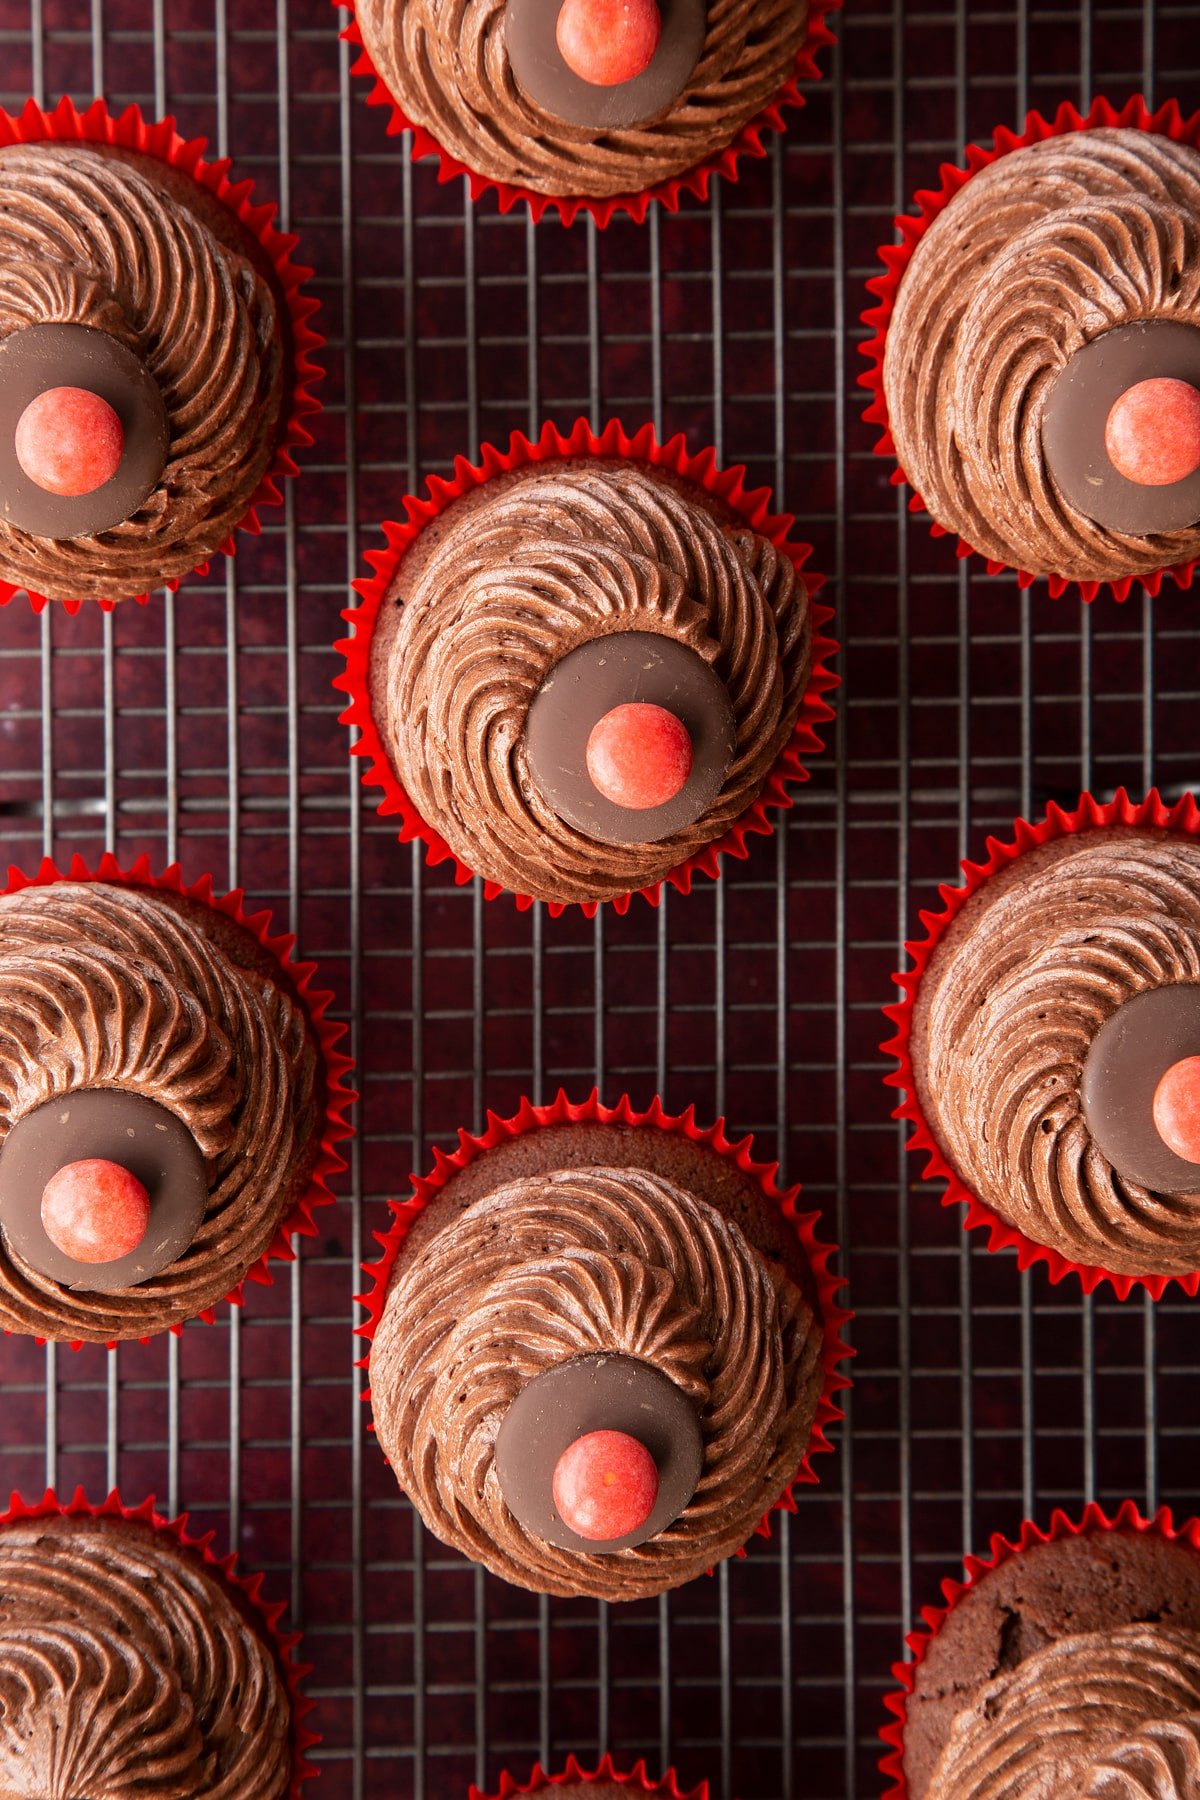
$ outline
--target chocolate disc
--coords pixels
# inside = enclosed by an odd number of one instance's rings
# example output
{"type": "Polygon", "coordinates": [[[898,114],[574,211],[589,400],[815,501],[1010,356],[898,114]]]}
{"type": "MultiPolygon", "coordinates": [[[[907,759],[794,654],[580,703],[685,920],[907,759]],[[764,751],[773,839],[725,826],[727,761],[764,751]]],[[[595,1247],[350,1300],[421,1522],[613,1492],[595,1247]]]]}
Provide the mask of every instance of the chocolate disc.
{"type": "Polygon", "coordinates": [[[552,1546],[591,1553],[610,1553],[647,1541],[666,1529],[688,1504],[700,1479],[704,1444],[697,1409],[687,1397],[664,1373],[638,1358],[613,1353],[574,1358],[545,1370],[519,1393],[504,1417],[495,1445],[495,1467],[506,1504],[524,1528],[552,1546]],[[660,1483],[654,1508],[642,1528],[615,1539],[598,1541],[577,1536],[557,1515],[552,1492],[553,1473],[562,1454],[580,1436],[599,1430],[623,1431],[641,1442],[654,1458],[660,1483]]]}
{"type": "Polygon", "coordinates": [[[166,463],[169,440],[168,413],[156,381],[132,350],[106,332],[69,323],[27,326],[0,341],[0,504],[8,524],[40,537],[63,540],[109,530],[134,515],[157,485],[166,463]],[[42,489],[20,468],[15,449],[16,426],[29,403],[48,388],[75,386],[99,395],[114,408],[125,436],[121,464],[114,476],[92,492],[77,496],[61,496],[42,489]]]}
{"type": "Polygon", "coordinates": [[[565,656],[551,670],[532,699],[524,728],[529,771],[540,793],[562,818],[598,841],[626,844],[657,843],[689,825],[710,809],[720,793],[736,745],[735,723],[727,690],[714,669],[689,647],[657,632],[624,632],[590,640],[565,656]],[[592,782],[586,766],[586,745],[596,722],[619,704],[649,702],[664,708],[681,720],[691,737],[693,762],[689,778],[677,795],[660,806],[643,809],[624,808],[603,797],[592,782]]]}
{"type": "Polygon", "coordinates": [[[1177,1156],[1160,1137],[1153,1120],[1153,1099],[1159,1082],[1169,1067],[1184,1058],[1200,1054],[1200,984],[1178,982],[1137,994],[1122,1004],[1098,1031],[1083,1066],[1081,1094],[1085,1123],[1100,1150],[1120,1176],[1152,1191],[1169,1194],[1200,1192],[1200,1166],[1177,1156]]]}
{"type": "Polygon", "coordinates": [[[504,15],[505,42],[514,79],[528,99],[565,124],[600,130],[624,129],[650,121],[668,109],[686,86],[699,59],[707,32],[707,0],[659,0],[662,27],[659,45],[649,66],[634,79],[608,87],[586,82],[569,68],[557,47],[556,32],[562,0],[507,0],[504,15]]]}
{"type": "Polygon", "coordinates": [[[1180,531],[1200,522],[1200,470],[1180,481],[1160,486],[1139,484],[1120,474],[1109,459],[1105,444],[1106,425],[1113,404],[1128,388],[1151,377],[1172,377],[1200,388],[1200,328],[1170,320],[1148,320],[1113,328],[1080,348],[1057,376],[1048,395],[1042,421],[1042,443],[1050,473],[1059,490],[1078,511],[1110,530],[1141,536],[1180,531]]]}
{"type": "Polygon", "coordinates": [[[15,1121],[0,1148],[0,1228],[11,1247],[28,1265],[65,1286],[105,1293],[135,1286],[175,1262],[193,1240],[207,1208],[209,1189],[204,1159],[190,1131],[174,1113],[143,1095],[116,1089],[81,1089],[47,1102],[15,1121]],[[41,1223],[41,1198],[48,1179],[68,1163],[95,1158],[117,1162],[138,1178],[149,1194],[151,1209],[147,1234],[135,1251],[107,1263],[80,1263],[63,1252],[49,1239],[41,1223]]]}

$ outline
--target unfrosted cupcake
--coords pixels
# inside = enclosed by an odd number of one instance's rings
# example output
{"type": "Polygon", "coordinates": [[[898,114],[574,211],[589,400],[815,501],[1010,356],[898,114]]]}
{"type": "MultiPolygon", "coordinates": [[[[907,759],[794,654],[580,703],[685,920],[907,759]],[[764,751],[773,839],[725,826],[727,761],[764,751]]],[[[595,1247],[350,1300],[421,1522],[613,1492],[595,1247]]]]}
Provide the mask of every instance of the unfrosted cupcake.
{"type": "Polygon", "coordinates": [[[370,1396],[377,1439],[403,1489],[435,1535],[511,1583],[539,1592],[622,1600],[660,1593],[698,1576],[741,1548],[797,1479],[809,1479],[808,1454],[824,1445],[823,1424],[839,1415],[829,1396],[843,1384],[836,1286],[811,1225],[742,1144],[662,1113],[570,1105],[562,1097],[553,1108],[529,1108],[462,1146],[397,1214],[369,1295],[370,1396]]]}
{"type": "Polygon", "coordinates": [[[269,939],[266,914],[248,919],[237,896],[214,901],[210,882],[189,890],[169,874],[157,884],[143,866],[126,875],[109,863],[95,880],[78,868],[66,879],[47,864],[36,880],[0,895],[0,1327],[51,1340],[106,1342],[153,1335],[232,1297],[268,1253],[290,1255],[289,1236],[312,1228],[308,1209],[330,1197],[322,1175],[341,1164],[332,1149],[350,1096],[339,1079],[349,1064],[331,1047],[340,1033],[323,1019],[329,996],[308,994],[311,967],[290,963],[288,942],[269,939]]]}

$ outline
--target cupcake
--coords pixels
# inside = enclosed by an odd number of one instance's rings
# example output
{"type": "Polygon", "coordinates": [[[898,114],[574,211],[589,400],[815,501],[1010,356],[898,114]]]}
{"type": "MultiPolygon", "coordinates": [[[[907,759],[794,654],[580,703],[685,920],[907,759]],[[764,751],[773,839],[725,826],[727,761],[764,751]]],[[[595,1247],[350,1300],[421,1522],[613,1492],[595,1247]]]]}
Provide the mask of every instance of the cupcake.
{"type": "Polygon", "coordinates": [[[315,305],[297,293],[302,272],[289,264],[291,243],[270,228],[271,209],[250,205],[248,184],[232,185],[221,166],[201,163],[202,140],[184,146],[169,121],[147,127],[135,110],[113,121],[99,102],[82,116],[66,102],[52,115],[31,106],[18,118],[0,115],[0,412],[0,580],[7,595],[23,589],[37,599],[119,601],[177,581],[229,543],[240,523],[257,530],[256,506],[280,499],[272,475],[293,471],[288,445],[310,439],[296,421],[314,406],[302,385],[318,373],[306,354],[317,341],[305,322],[315,305]]]}
{"type": "Polygon", "coordinates": [[[1200,1774],[1200,1526],[1195,1520],[1176,1533],[1165,1510],[1150,1523],[1127,1502],[1112,1523],[1093,1505],[1078,1526],[1056,1513],[1048,1534],[1027,1523],[1015,1544],[994,1538],[990,1561],[969,1560],[967,1584],[944,1583],[946,1608],[926,1610],[927,1629],[909,1637],[916,1661],[896,1667],[904,1692],[888,1701],[899,1722],[884,1729],[891,1750],[881,1766],[894,1779],[887,1800],[1193,1800],[1200,1774]]]}
{"type": "Polygon", "coordinates": [[[918,196],[922,217],[902,220],[903,248],[885,255],[890,274],[873,284],[883,304],[867,315],[878,335],[867,351],[881,366],[867,381],[878,397],[868,416],[885,425],[899,465],[935,522],[998,567],[1051,577],[1055,592],[1074,580],[1089,599],[1105,581],[1123,598],[1135,576],[1155,589],[1166,568],[1186,579],[1200,541],[1200,117],[1183,123],[1174,104],[1151,116],[1138,101],[1117,113],[1100,101],[1085,120],[1065,106],[1051,124],[1031,114],[1022,139],[999,133],[993,151],[970,150],[967,170],[948,170],[942,192],[918,196]]]}
{"type": "Polygon", "coordinates": [[[512,1800],[513,1796],[544,1794],[555,1800],[628,1800],[629,1795],[658,1795],[670,1800],[708,1800],[709,1786],[706,1780],[685,1793],[680,1789],[674,1770],[670,1768],[661,1779],[654,1780],[647,1774],[644,1761],[639,1760],[629,1772],[618,1771],[610,1755],[605,1755],[594,1771],[585,1770],[574,1756],[568,1757],[566,1767],[559,1773],[547,1774],[538,1763],[527,1780],[519,1782],[506,1772],[502,1776],[497,1793],[485,1796],[475,1785],[470,1788],[469,1800],[512,1800]]]}
{"type": "Polygon", "coordinates": [[[535,445],[515,436],[506,457],[486,448],[481,468],[459,463],[454,484],[431,483],[431,502],[407,502],[411,524],[393,528],[352,624],[341,685],[354,701],[344,718],[363,729],[357,749],[388,798],[381,810],[405,815],[404,837],[423,836],[435,861],[452,855],[462,881],[481,874],[490,897],[504,889],[554,907],[614,900],[623,909],[636,889],[654,899],[664,878],[686,891],[696,869],[715,876],[722,851],[743,855],[746,833],[770,830],[765,809],[789,803],[785,784],[805,776],[801,755],[820,747],[812,723],[830,716],[821,695],[834,683],[822,661],[835,648],[816,633],[829,614],[811,598],[819,581],[800,572],[809,550],[788,540],[790,521],[769,516],[766,492],[745,493],[740,470],[717,473],[711,453],[689,458],[679,438],[662,448],[647,428],[630,440],[615,424],[597,439],[581,421],[568,440],[548,427],[535,445]]]}
{"type": "Polygon", "coordinates": [[[681,191],[705,197],[714,173],[734,176],[739,155],[763,156],[763,131],[784,129],[783,108],[803,104],[798,82],[817,75],[816,50],[834,41],[823,20],[838,0],[731,0],[714,8],[702,0],[539,0],[342,0],[355,17],[346,35],[365,50],[354,71],[375,77],[371,103],[391,107],[391,131],[414,129],[414,155],[438,155],[444,179],[466,173],[474,196],[494,188],[504,211],[523,198],[536,218],[553,205],[568,224],[584,208],[603,225],[618,209],[642,220],[652,198],[676,208],[681,191]]]}
{"type": "Polygon", "coordinates": [[[765,1167],[716,1127],[700,1133],[690,1118],[589,1103],[572,1107],[563,1096],[550,1108],[530,1108],[460,1146],[397,1212],[367,1299],[370,1389],[375,1432],[401,1486],[435,1536],[514,1585],[543,1593],[625,1601],[676,1588],[740,1549],[798,1479],[811,1479],[808,1452],[822,1448],[844,1350],[826,1250],[765,1167]]]}
{"type": "Polygon", "coordinates": [[[908,1096],[899,1112],[919,1127],[912,1146],[932,1152],[928,1173],[949,1176],[948,1201],[971,1201],[969,1222],[993,1226],[993,1245],[1016,1244],[1023,1261],[1046,1260],[1054,1280],[1075,1268],[1090,1289],[1107,1276],[1123,1298],[1139,1280],[1157,1296],[1173,1278],[1195,1293],[1200,1277],[1200,867],[1200,816],[1191,797],[1167,809],[1155,793],[1136,805],[1122,792],[1106,807],[1085,796],[1073,814],[1054,808],[1038,826],[1018,822],[1013,844],[990,842],[988,863],[964,866],[966,887],[944,891],[945,911],[927,918],[929,937],[910,948],[915,966],[900,982],[909,998],[891,1013],[901,1030],[890,1046],[902,1065],[893,1080],[908,1096]]]}
{"type": "Polygon", "coordinates": [[[232,1558],[219,1563],[203,1541],[188,1539],[182,1521],[169,1524],[154,1513],[152,1501],[130,1512],[114,1494],[100,1509],[89,1508],[80,1494],[64,1509],[50,1495],[33,1509],[16,1502],[0,1522],[0,1791],[11,1800],[74,1800],[74,1796],[170,1796],[176,1800],[279,1800],[295,1795],[310,1770],[303,1753],[316,1739],[299,1723],[306,1710],[292,1653],[295,1640],[278,1635],[279,1608],[264,1608],[257,1585],[234,1576],[232,1558]]]}
{"type": "Polygon", "coordinates": [[[268,937],[269,915],[245,916],[237,894],[215,901],[208,881],[186,890],[173,870],[156,883],[143,863],[126,875],[108,858],[96,879],[78,864],[66,878],[51,866],[0,895],[0,1326],[10,1332],[75,1343],[148,1337],[239,1295],[244,1278],[266,1279],[263,1258],[290,1254],[291,1235],[312,1230],[311,1208],[330,1199],[323,1175],[342,1165],[331,1144],[347,1130],[341,1116],[351,1097],[340,1080],[349,1063],[331,1048],[340,1032],[323,1020],[329,996],[307,993],[312,967],[290,962],[290,941],[268,937]]]}

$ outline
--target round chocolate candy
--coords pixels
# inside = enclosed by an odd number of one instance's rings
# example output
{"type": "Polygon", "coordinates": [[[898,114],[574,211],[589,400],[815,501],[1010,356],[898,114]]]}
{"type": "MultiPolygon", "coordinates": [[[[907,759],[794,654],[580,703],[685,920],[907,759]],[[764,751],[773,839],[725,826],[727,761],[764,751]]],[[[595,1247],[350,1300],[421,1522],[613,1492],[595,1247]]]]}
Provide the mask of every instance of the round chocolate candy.
{"type": "Polygon", "coordinates": [[[1180,480],[1165,483],[1131,480],[1112,463],[1106,441],[1114,407],[1143,382],[1164,378],[1200,389],[1200,328],[1179,321],[1156,319],[1113,328],[1081,347],[1057,375],[1047,397],[1042,422],[1042,443],[1049,471],[1060,492],[1078,511],[1108,529],[1130,535],[1147,536],[1184,530],[1200,522],[1200,467],[1180,480]]]}
{"type": "Polygon", "coordinates": [[[656,51],[643,72],[617,85],[605,86],[586,81],[569,68],[558,46],[557,29],[562,0],[508,0],[504,13],[505,41],[513,76],[527,99],[564,123],[594,130],[621,130],[647,123],[664,113],[685,89],[702,52],[707,31],[707,0],[660,0],[661,33],[656,51]]]}
{"type": "Polygon", "coordinates": [[[63,540],[105,532],[134,515],[157,486],[166,464],[169,444],[168,414],[156,380],[133,351],[107,332],[69,323],[26,326],[0,341],[0,505],[7,523],[35,536],[63,540]],[[90,491],[76,494],[55,493],[40,485],[23,469],[17,453],[16,430],[31,403],[50,389],[78,388],[99,397],[117,414],[122,434],[122,454],[114,475],[90,491]]]}
{"type": "Polygon", "coordinates": [[[1200,1193],[1200,1164],[1183,1159],[1168,1145],[1155,1124],[1155,1097],[1161,1080],[1176,1063],[1200,1053],[1200,983],[1173,983],[1136,994],[1122,1004],[1099,1029],[1085,1059],[1080,1086],[1084,1120],[1098,1148],[1121,1177],[1157,1193],[1200,1193]]]}
{"type": "Polygon", "coordinates": [[[0,1147],[0,1229],[13,1252],[34,1269],[67,1287],[102,1292],[124,1290],[146,1280],[177,1260],[193,1241],[207,1208],[209,1189],[204,1158],[190,1131],[174,1113],[144,1095],[117,1089],[80,1089],[50,1100],[15,1121],[0,1147]],[[44,1230],[41,1214],[42,1196],[49,1180],[67,1165],[93,1159],[117,1163],[133,1174],[146,1190],[150,1201],[150,1223],[142,1241],[130,1254],[102,1263],[76,1261],[57,1247],[44,1230]]]}
{"type": "Polygon", "coordinates": [[[598,841],[625,844],[656,843],[687,827],[711,808],[722,788],[735,748],[735,723],[728,693],[716,671],[688,646],[659,633],[624,632],[593,639],[570,652],[553,667],[533,697],[526,720],[525,743],[529,772],[540,793],[561,817],[598,841]],[[596,725],[619,706],[651,704],[676,716],[691,739],[692,761],[687,780],[670,799],[654,807],[625,807],[601,794],[588,773],[588,742],[596,725]]]}
{"type": "Polygon", "coordinates": [[[622,1354],[599,1353],[571,1359],[543,1371],[515,1397],[503,1419],[495,1445],[495,1467],[506,1505],[526,1530],[555,1547],[591,1553],[610,1553],[645,1542],[665,1530],[684,1510],[698,1486],[703,1460],[703,1440],[699,1416],[693,1403],[667,1376],[647,1362],[622,1354]],[[652,1455],[659,1479],[655,1503],[639,1527],[618,1537],[599,1540],[579,1535],[558,1515],[553,1496],[554,1474],[565,1454],[582,1438],[601,1432],[622,1433],[634,1439],[652,1455]]]}

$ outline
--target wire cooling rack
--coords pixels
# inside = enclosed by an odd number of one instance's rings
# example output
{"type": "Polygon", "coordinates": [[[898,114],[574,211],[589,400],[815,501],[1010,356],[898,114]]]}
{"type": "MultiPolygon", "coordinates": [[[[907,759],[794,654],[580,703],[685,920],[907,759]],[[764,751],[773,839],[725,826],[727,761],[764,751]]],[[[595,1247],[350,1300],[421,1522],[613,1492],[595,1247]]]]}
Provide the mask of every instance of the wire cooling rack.
{"type": "Polygon", "coordinates": [[[1196,781],[1197,634],[1194,596],[1082,607],[960,565],[889,485],[855,386],[863,286],[896,213],[965,139],[1094,92],[1200,102],[1200,9],[1195,5],[850,3],[821,80],[785,139],[710,202],[599,233],[474,206],[384,135],[325,0],[0,0],[0,99],[106,96],[175,115],[275,198],[317,273],[329,367],[315,449],[261,536],[180,592],[106,616],[0,611],[0,848],[13,863],[111,848],[246,886],[320,963],[360,1064],[359,1132],[341,1197],[297,1262],[215,1325],[106,1356],[3,1341],[2,1487],[153,1491],[260,1566],[306,1635],[327,1800],[461,1800],[469,1782],[607,1748],[713,1782],[715,1800],[849,1800],[879,1794],[877,1729],[903,1634],[968,1546],[1087,1497],[1196,1508],[1199,1359],[1195,1304],[1090,1301],[984,1253],[915,1181],[882,1079],[880,1010],[918,908],[986,833],[1050,799],[1158,781],[1170,796],[1196,781]],[[489,1579],[419,1530],[367,1433],[351,1331],[361,1255],[434,1142],[560,1085],[726,1114],[799,1180],[844,1247],[858,1357],[847,1419],[813,1489],[745,1557],[666,1599],[619,1608],[539,1600],[489,1579]],[[407,490],[486,438],[580,415],[685,432],[772,485],[829,572],[844,682],[830,745],[789,820],[714,886],[592,923],[487,903],[399,845],[360,793],[331,682],[346,586],[407,490]]]}

